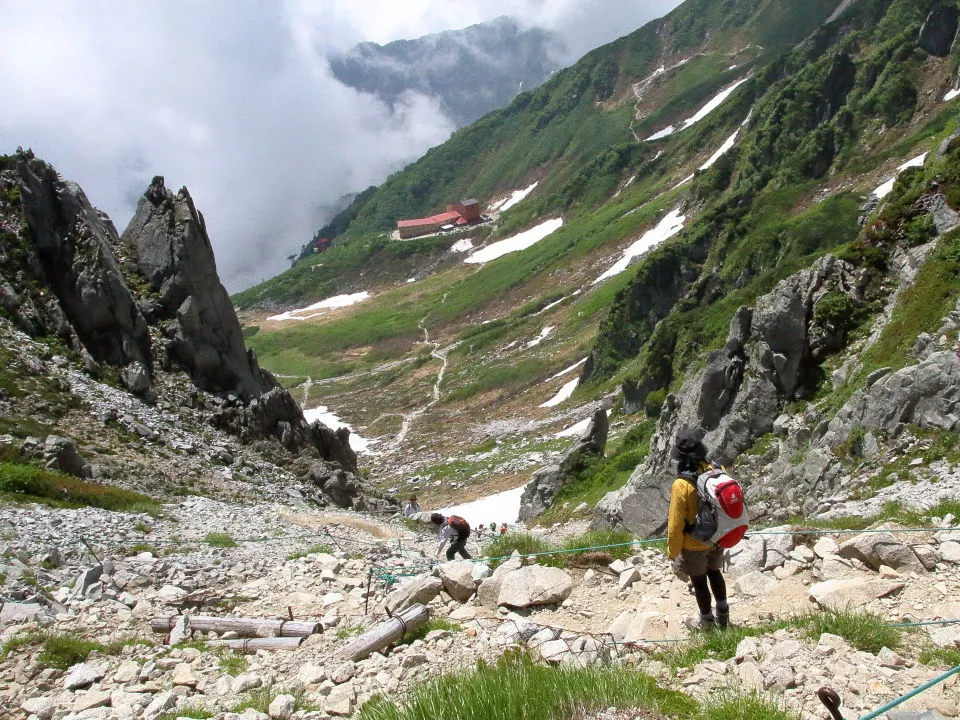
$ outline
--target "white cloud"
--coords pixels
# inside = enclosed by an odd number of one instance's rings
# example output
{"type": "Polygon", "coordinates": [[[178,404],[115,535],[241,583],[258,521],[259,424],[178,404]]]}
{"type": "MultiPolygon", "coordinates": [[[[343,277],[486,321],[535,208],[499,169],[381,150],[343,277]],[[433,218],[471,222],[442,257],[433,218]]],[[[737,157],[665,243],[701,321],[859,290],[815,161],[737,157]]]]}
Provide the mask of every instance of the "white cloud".
{"type": "MultiPolygon", "coordinates": [[[[344,87],[331,77],[323,54],[368,39],[381,42],[464,26],[502,14],[516,14],[523,22],[544,24],[560,31],[585,12],[575,0],[507,0],[448,3],[441,0],[413,0],[407,3],[341,0],[267,2],[166,0],[162,4],[145,0],[23,3],[0,0],[4,19],[0,27],[0,93],[5,105],[0,117],[0,152],[12,152],[17,145],[27,146],[85,189],[92,202],[108,212],[122,232],[152,175],[165,175],[169,187],[188,186],[207,223],[222,278],[232,292],[278,273],[287,267],[285,256],[297,251],[327,218],[329,208],[341,195],[381,182],[389,174],[447,138],[453,126],[430,99],[411,95],[395,114],[374,99],[344,87]]],[[[590,37],[594,29],[612,39],[609,23],[633,13],[660,14],[619,0],[578,37],[590,37]]],[[[627,22],[617,35],[635,29],[627,22]]]]}

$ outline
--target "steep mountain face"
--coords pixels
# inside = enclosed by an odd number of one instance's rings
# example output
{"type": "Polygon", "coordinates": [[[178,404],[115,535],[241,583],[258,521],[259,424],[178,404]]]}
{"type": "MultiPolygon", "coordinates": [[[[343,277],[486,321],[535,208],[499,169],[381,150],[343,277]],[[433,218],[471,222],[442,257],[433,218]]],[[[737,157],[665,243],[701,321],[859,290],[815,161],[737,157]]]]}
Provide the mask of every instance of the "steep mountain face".
{"type": "Polygon", "coordinates": [[[401,101],[406,93],[413,92],[435,98],[444,112],[461,128],[489,112],[504,107],[521,91],[537,87],[557,69],[557,60],[562,50],[562,41],[554,34],[541,29],[522,29],[513,18],[501,17],[492,21],[410,40],[401,40],[382,45],[370,42],[361,43],[342,55],[331,57],[329,63],[334,76],[346,85],[377,96],[392,106],[401,101]]]}
{"type": "MultiPolygon", "coordinates": [[[[209,415],[191,420],[220,427],[249,443],[274,438],[289,452],[335,463],[312,469],[316,486],[331,481],[330,496],[350,483],[352,498],[360,498],[359,485],[341,471],[356,472],[356,457],[348,442],[349,432],[306,422],[299,406],[245,348],[237,318],[218,276],[208,236],[186,188],[175,195],[164,188],[163,178],[155,178],[140,202],[136,215],[121,238],[107,217],[92,207],[80,187],[62,180],[54,169],[28,151],[1,160],[3,253],[0,259],[0,282],[5,336],[15,332],[10,323],[32,338],[58,344],[69,357],[63,361],[95,379],[112,381],[140,398],[129,402],[158,406],[183,405],[186,413],[198,403],[207,407],[209,415]],[[195,389],[184,396],[176,376],[184,372],[195,389]],[[171,381],[178,389],[171,397],[171,381]]],[[[5,428],[21,432],[38,427],[35,421],[19,422],[19,411],[37,401],[14,374],[4,377],[4,395],[17,405],[8,409],[5,428]]],[[[21,365],[14,345],[5,345],[12,369],[21,365]]],[[[55,383],[51,392],[68,391],[71,381],[55,383]]],[[[72,407],[71,401],[57,399],[55,405],[72,407]]],[[[119,417],[117,410],[104,417],[119,417]]]]}

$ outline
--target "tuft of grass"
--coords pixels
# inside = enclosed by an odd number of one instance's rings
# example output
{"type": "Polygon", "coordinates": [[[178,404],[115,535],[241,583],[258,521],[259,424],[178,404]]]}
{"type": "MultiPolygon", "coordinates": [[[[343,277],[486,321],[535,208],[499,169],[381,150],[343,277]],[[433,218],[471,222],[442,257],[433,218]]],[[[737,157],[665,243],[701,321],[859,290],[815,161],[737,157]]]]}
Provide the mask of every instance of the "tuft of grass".
{"type": "MultiPolygon", "coordinates": [[[[636,553],[638,546],[631,544],[635,539],[632,533],[624,528],[605,528],[607,529],[590,530],[578,536],[570,538],[563,543],[561,550],[573,550],[579,548],[600,548],[614,559],[624,559],[636,553]]],[[[571,553],[566,556],[566,564],[575,563],[582,557],[583,553],[571,553]]]]}
{"type": "Polygon", "coordinates": [[[238,546],[236,541],[229,533],[211,532],[205,536],[204,541],[207,544],[214,547],[228,548],[238,546]]]}
{"type": "Polygon", "coordinates": [[[781,629],[794,626],[796,620],[787,619],[776,621],[772,621],[753,626],[732,626],[726,629],[716,628],[694,635],[690,642],[658,651],[654,654],[654,658],[662,662],[673,670],[686,667],[691,667],[707,659],[723,661],[735,656],[737,646],[744,638],[771,633],[781,629]]]}
{"type": "Polygon", "coordinates": [[[0,462],[0,501],[34,502],[55,507],[95,507],[108,510],[158,515],[163,507],[159,503],[146,495],[115,487],[86,482],[67,474],[43,469],[34,465],[15,462],[0,462]]]}
{"type": "Polygon", "coordinates": [[[919,654],[918,659],[922,664],[936,666],[957,667],[960,663],[960,648],[927,647],[919,654]]]}
{"type": "MultiPolygon", "coordinates": [[[[516,551],[521,555],[555,552],[558,548],[539,537],[530,534],[517,532],[509,532],[504,535],[500,535],[483,547],[483,556],[491,558],[506,558],[516,551]]],[[[558,556],[548,555],[542,555],[534,559],[540,564],[559,566],[558,556]]],[[[491,567],[496,567],[504,560],[495,560],[490,563],[491,567]]]]}
{"type": "Polygon", "coordinates": [[[693,699],[681,693],[659,688],[653,678],[625,669],[582,669],[537,665],[526,654],[505,654],[494,666],[479,661],[476,669],[443,676],[437,680],[416,686],[406,698],[395,702],[378,695],[362,706],[358,714],[359,720],[431,720],[438,717],[455,717],[459,720],[548,720],[571,717],[575,711],[594,711],[611,706],[643,708],[670,715],[691,715],[698,706],[693,699]]]}
{"type": "Polygon", "coordinates": [[[857,649],[875,654],[885,647],[895,650],[903,644],[904,629],[892,627],[882,617],[866,611],[830,608],[796,619],[794,623],[805,627],[805,634],[816,641],[824,632],[840,636],[857,649]]]}
{"type": "Polygon", "coordinates": [[[699,716],[703,720],[799,720],[800,714],[788,712],[781,701],[776,701],[764,695],[757,693],[737,693],[727,692],[719,695],[703,707],[699,716]]]}
{"type": "Polygon", "coordinates": [[[225,673],[232,676],[239,675],[248,669],[248,661],[246,657],[229,650],[226,650],[220,654],[219,661],[219,668],[225,673]]]}
{"type": "Polygon", "coordinates": [[[324,544],[316,544],[311,546],[306,549],[307,550],[290,553],[286,556],[288,561],[302,558],[312,554],[322,554],[320,553],[332,554],[333,550],[331,546],[324,544]]]}
{"type": "Polygon", "coordinates": [[[431,618],[422,626],[416,630],[403,636],[396,644],[401,645],[411,644],[415,641],[424,639],[429,632],[436,630],[445,630],[459,633],[462,629],[460,625],[446,620],[442,618],[431,618]]]}
{"type": "Polygon", "coordinates": [[[350,625],[346,625],[337,628],[335,635],[337,639],[343,640],[358,635],[363,631],[362,627],[350,625]]]}
{"type": "Polygon", "coordinates": [[[74,665],[85,661],[88,655],[95,650],[106,654],[110,654],[109,648],[101,643],[94,642],[70,633],[49,633],[43,639],[43,649],[38,658],[38,662],[45,667],[65,670],[74,665]]]}
{"type": "Polygon", "coordinates": [[[157,720],[177,720],[177,718],[191,718],[195,720],[205,720],[214,716],[214,713],[200,706],[186,706],[158,716],[157,720]]]}

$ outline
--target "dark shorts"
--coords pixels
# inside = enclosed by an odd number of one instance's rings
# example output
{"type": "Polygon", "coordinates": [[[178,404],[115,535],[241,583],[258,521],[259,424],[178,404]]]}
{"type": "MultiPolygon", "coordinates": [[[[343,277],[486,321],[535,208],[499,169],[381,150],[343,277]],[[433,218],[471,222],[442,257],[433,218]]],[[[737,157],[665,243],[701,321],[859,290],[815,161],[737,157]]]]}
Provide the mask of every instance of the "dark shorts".
{"type": "Polygon", "coordinates": [[[691,577],[696,577],[704,575],[709,571],[722,569],[724,548],[717,547],[712,549],[699,551],[691,550],[682,550],[677,564],[679,569],[691,577]]]}

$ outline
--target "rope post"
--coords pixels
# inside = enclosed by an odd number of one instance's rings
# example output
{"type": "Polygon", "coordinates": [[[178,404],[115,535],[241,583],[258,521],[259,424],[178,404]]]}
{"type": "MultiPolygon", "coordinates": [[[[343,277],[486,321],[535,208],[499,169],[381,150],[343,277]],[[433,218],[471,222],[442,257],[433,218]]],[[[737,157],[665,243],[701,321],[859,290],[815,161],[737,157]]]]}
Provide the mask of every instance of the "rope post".
{"type": "Polygon", "coordinates": [[[372,566],[368,571],[368,578],[366,594],[365,599],[365,615],[369,613],[369,601],[371,589],[373,570],[372,566]]]}
{"type": "Polygon", "coordinates": [[[81,535],[80,538],[81,542],[85,545],[87,549],[94,558],[97,561],[98,565],[103,565],[103,561],[99,558],[92,548],[88,543],[86,539],[81,535]]]}

